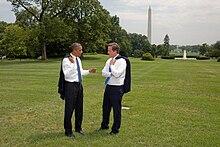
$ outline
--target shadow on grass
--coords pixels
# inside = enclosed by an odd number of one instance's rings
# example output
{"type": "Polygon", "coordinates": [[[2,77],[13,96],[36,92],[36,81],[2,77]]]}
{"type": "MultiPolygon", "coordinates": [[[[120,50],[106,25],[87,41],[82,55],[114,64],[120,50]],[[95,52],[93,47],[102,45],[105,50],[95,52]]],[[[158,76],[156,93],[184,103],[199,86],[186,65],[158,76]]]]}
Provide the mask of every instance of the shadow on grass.
{"type": "Polygon", "coordinates": [[[0,61],[0,65],[7,65],[11,64],[9,65],[16,64],[22,64],[37,63],[50,63],[54,62],[61,61],[61,58],[55,58],[53,59],[42,60],[34,59],[29,59],[31,60],[27,59],[24,59],[20,61],[21,60],[10,60],[6,61],[8,60],[1,62],[0,61]]]}
{"type": "MultiPolygon", "coordinates": [[[[34,134],[28,137],[28,142],[32,144],[34,144],[40,142],[55,140],[58,140],[62,138],[67,138],[64,133],[65,132],[53,132],[43,133],[44,132],[40,133],[34,134]]],[[[85,135],[82,135],[78,133],[74,132],[73,133],[75,137],[74,136],[74,141],[75,139],[80,140],[89,140],[87,139],[94,140],[92,139],[96,140],[103,139],[103,137],[111,137],[107,134],[109,133],[108,131],[110,130],[104,131],[99,131],[95,130],[90,132],[85,132],[85,135]]]]}
{"type": "Polygon", "coordinates": [[[100,131],[95,130],[93,131],[88,132],[84,135],[90,138],[104,137],[108,137],[109,136],[108,133],[109,130],[106,130],[100,131]]]}
{"type": "MultiPolygon", "coordinates": [[[[16,64],[21,64],[36,63],[48,63],[60,61],[59,62],[63,59],[61,58],[49,58],[46,60],[30,59],[26,59],[18,60],[20,59],[10,60],[4,60],[1,62],[0,60],[0,65],[16,64]]],[[[95,56],[85,56],[81,59],[84,60],[99,60],[102,58],[95,56]]]]}
{"type": "Polygon", "coordinates": [[[47,133],[39,133],[41,134],[37,133],[39,134],[34,134],[29,137],[28,138],[29,142],[31,143],[35,143],[40,141],[49,140],[54,140],[59,138],[63,138],[65,136],[63,132],[51,132],[47,133]]]}

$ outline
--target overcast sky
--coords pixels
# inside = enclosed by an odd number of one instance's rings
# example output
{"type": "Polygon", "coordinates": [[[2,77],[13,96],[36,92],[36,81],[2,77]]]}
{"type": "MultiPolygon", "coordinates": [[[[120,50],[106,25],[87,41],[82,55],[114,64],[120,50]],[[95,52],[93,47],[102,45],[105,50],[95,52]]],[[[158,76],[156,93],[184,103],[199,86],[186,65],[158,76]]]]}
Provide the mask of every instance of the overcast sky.
{"type": "MultiPolygon", "coordinates": [[[[220,41],[220,0],[99,0],[105,9],[109,11],[112,16],[117,15],[120,19],[120,25],[129,33],[137,33],[147,35],[147,11],[150,4],[152,11],[152,43],[158,44],[162,44],[164,38],[167,33],[170,39],[170,44],[185,45],[193,45],[206,43],[211,44],[216,43],[216,41],[220,41]]],[[[15,17],[13,12],[11,12],[11,7],[10,3],[5,0],[0,0],[0,20],[8,22],[15,22],[15,17]]]]}

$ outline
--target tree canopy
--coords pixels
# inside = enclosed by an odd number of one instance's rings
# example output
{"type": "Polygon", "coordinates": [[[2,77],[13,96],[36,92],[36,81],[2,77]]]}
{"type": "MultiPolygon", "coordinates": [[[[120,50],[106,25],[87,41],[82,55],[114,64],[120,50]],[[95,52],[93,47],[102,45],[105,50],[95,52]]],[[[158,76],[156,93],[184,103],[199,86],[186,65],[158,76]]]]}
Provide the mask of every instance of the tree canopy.
{"type": "Polygon", "coordinates": [[[1,43],[3,44],[4,52],[5,55],[13,57],[17,57],[21,58],[21,57],[26,55],[26,52],[27,48],[25,44],[26,42],[26,33],[23,28],[20,27],[16,25],[11,25],[7,27],[6,28],[4,32],[4,38],[3,38],[1,43]]]}
{"type": "MultiPolygon", "coordinates": [[[[151,44],[149,42],[147,36],[135,33],[129,33],[120,26],[120,20],[118,16],[110,16],[110,13],[105,9],[103,7],[98,0],[55,0],[51,1],[45,0],[6,0],[11,2],[16,16],[16,20],[14,24],[8,24],[4,22],[0,22],[0,55],[6,55],[13,58],[13,57],[17,58],[23,56],[35,58],[41,56],[43,60],[49,57],[53,57],[62,56],[68,52],[69,52],[69,46],[74,42],[82,43],[84,52],[93,53],[106,53],[106,44],[112,42],[117,42],[120,46],[122,55],[129,56],[133,55],[137,57],[141,57],[143,53],[150,52],[154,57],[161,56],[169,56],[170,51],[175,49],[178,46],[169,44],[170,39],[167,33],[165,36],[163,42],[164,44],[159,45],[151,44]],[[17,41],[13,39],[12,34],[16,37],[17,41]]],[[[179,46],[179,49],[185,49],[197,52],[200,50],[200,53],[207,56],[214,57],[220,56],[220,43],[218,40],[215,44],[211,45],[179,46]]]]}
{"type": "MultiPolygon", "coordinates": [[[[55,0],[51,1],[45,0],[8,0],[6,1],[10,1],[13,7],[13,11],[17,14],[21,14],[16,16],[18,16],[23,17],[28,16],[29,19],[26,20],[29,21],[32,19],[34,20],[38,23],[40,30],[39,28],[39,33],[38,37],[41,45],[42,53],[42,59],[47,59],[46,48],[46,34],[45,27],[47,20],[50,20],[57,17],[63,13],[68,9],[70,4],[74,2],[74,0],[55,0]],[[23,16],[21,13],[18,12],[23,12],[23,16]]],[[[26,25],[30,24],[27,22],[25,22],[26,25]]],[[[25,19],[20,19],[23,20],[25,19]]]]}

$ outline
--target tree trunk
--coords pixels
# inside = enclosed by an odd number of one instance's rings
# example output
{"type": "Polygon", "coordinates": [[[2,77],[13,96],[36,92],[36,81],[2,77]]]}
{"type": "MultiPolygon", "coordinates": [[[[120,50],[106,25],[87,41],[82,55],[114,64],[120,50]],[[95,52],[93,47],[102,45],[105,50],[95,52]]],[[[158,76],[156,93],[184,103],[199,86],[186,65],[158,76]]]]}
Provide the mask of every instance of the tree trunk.
{"type": "Polygon", "coordinates": [[[46,47],[46,41],[45,37],[46,39],[45,34],[45,26],[43,22],[42,23],[43,18],[41,16],[40,21],[40,30],[41,28],[40,36],[38,36],[41,44],[42,55],[41,60],[47,60],[46,47]]]}
{"type": "Polygon", "coordinates": [[[41,45],[42,43],[42,60],[47,60],[46,47],[45,41],[42,41],[41,45]]]}

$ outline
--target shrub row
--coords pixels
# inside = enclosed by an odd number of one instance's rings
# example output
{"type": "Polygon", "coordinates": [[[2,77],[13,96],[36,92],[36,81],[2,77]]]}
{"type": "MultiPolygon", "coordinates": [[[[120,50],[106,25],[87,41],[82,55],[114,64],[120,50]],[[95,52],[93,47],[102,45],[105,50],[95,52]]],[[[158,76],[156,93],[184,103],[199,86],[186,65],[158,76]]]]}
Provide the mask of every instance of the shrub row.
{"type": "Polygon", "coordinates": [[[209,60],[211,58],[209,57],[196,57],[197,60],[209,60]]]}
{"type": "Polygon", "coordinates": [[[175,56],[161,56],[162,59],[175,59],[175,56]]]}
{"type": "MultiPolygon", "coordinates": [[[[200,56],[202,57],[198,56],[187,56],[187,58],[196,58],[198,60],[209,60],[210,58],[211,57],[206,57],[200,56]]],[[[183,56],[163,56],[160,58],[165,59],[171,59],[180,58],[183,56]]]]}
{"type": "MultiPolygon", "coordinates": [[[[185,57],[190,58],[197,58],[199,56],[195,55],[188,55],[185,57]]],[[[176,58],[180,58],[184,56],[181,55],[175,55],[176,58]]]]}

